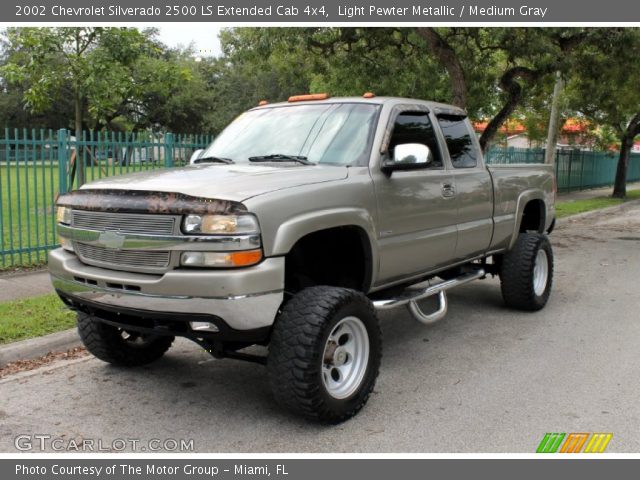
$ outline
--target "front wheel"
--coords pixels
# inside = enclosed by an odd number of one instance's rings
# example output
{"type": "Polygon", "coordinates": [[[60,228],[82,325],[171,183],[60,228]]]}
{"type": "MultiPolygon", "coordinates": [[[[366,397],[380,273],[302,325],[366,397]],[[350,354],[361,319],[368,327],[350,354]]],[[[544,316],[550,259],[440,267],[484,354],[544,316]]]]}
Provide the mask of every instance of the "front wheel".
{"type": "Polygon", "coordinates": [[[553,275],[553,252],[547,236],[539,233],[521,233],[512,249],[503,256],[500,269],[501,288],[504,301],[510,307],[522,310],[535,311],[542,309],[547,303],[551,291],[553,275]]]}
{"type": "Polygon", "coordinates": [[[162,357],[169,348],[174,340],[174,336],[159,336],[129,331],[104,323],[94,316],[80,311],[77,316],[78,330],[81,339],[87,350],[96,357],[111,364],[130,367],[148,364],[162,357]]]}
{"type": "Polygon", "coordinates": [[[360,292],[344,288],[321,286],[304,289],[293,297],[285,306],[275,325],[269,348],[268,367],[270,386],[277,401],[292,411],[323,422],[337,423],[352,417],[364,406],[374,387],[379,369],[382,351],[381,333],[376,315],[370,300],[360,292]]]}

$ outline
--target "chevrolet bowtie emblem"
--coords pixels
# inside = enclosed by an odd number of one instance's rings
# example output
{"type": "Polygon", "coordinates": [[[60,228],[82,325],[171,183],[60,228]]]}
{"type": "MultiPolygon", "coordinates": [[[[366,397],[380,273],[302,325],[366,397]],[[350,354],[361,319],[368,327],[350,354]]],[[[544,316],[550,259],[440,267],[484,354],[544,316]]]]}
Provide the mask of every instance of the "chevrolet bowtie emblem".
{"type": "Polygon", "coordinates": [[[120,249],[124,244],[125,240],[125,236],[113,231],[107,231],[102,233],[101,233],[98,239],[98,243],[106,248],[113,249],[120,249]]]}

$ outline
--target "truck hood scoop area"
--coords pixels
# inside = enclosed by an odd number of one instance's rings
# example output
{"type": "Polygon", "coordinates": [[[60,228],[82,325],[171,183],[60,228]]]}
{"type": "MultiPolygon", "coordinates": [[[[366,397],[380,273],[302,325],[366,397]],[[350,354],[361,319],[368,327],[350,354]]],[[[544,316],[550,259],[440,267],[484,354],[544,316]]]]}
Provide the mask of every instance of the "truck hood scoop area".
{"type": "Polygon", "coordinates": [[[107,212],[128,213],[134,212],[138,213],[143,212],[163,214],[219,214],[223,215],[241,213],[247,210],[240,202],[196,197],[177,193],[173,193],[133,190],[91,189],[82,189],[65,194],[59,197],[57,205],[76,209],[107,212]]]}
{"type": "Polygon", "coordinates": [[[312,184],[340,180],[348,177],[348,167],[328,165],[307,166],[289,163],[276,165],[264,164],[253,165],[249,164],[204,164],[178,168],[163,169],[147,172],[139,172],[118,177],[105,178],[91,183],[83,187],[96,192],[104,190],[128,190],[132,188],[157,194],[161,192],[178,192],[185,196],[199,197],[203,199],[212,198],[241,202],[252,197],[279,190],[312,184]]]}

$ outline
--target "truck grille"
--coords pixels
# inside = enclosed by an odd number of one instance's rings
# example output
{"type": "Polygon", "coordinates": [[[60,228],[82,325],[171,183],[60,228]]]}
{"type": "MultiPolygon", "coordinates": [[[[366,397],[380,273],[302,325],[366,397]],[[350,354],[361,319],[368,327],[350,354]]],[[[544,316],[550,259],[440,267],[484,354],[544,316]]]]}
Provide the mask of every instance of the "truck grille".
{"type": "Polygon", "coordinates": [[[87,264],[122,270],[141,271],[152,269],[165,269],[169,266],[170,258],[170,251],[136,250],[117,250],[75,242],[74,247],[75,251],[83,262],[87,264]]]}
{"type": "Polygon", "coordinates": [[[176,222],[176,216],[157,214],[138,214],[97,212],[74,210],[72,213],[72,223],[73,227],[101,231],[111,230],[123,233],[138,234],[163,235],[170,235],[174,234],[176,222]]]}

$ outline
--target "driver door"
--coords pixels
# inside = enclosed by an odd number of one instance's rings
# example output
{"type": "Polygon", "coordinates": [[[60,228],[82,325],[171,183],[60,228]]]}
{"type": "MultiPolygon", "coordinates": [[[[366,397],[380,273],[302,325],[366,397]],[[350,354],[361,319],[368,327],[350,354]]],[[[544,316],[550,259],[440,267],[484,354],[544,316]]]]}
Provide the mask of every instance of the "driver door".
{"type": "Polygon", "coordinates": [[[393,123],[387,151],[382,154],[382,165],[393,161],[397,145],[420,144],[429,147],[430,157],[427,162],[416,163],[414,167],[406,166],[407,159],[396,159],[405,164],[401,168],[384,171],[384,167],[372,170],[378,213],[378,236],[380,259],[378,284],[385,284],[412,274],[419,274],[450,263],[454,257],[457,239],[456,210],[452,174],[445,164],[429,112],[418,106],[415,110],[410,108],[401,110],[391,119],[393,123]]]}

